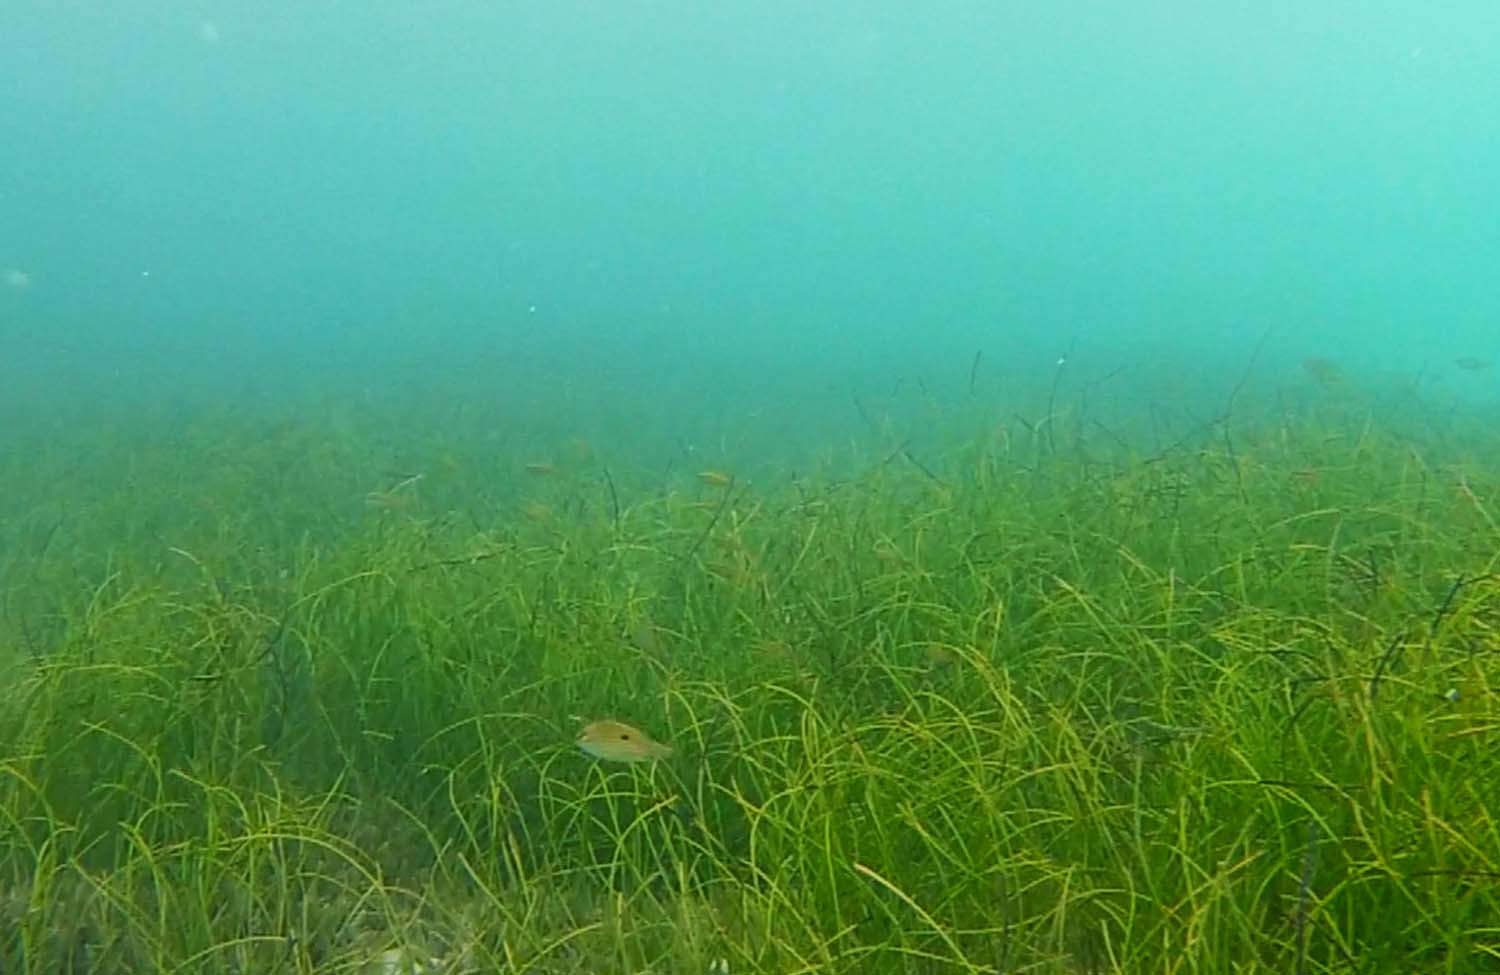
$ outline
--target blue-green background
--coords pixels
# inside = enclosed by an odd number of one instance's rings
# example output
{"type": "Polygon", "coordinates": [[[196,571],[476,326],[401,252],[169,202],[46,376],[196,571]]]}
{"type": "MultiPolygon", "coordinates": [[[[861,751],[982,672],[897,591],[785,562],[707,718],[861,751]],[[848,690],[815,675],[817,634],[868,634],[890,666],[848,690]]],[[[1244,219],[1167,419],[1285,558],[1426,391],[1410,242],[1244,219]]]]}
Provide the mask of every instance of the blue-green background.
{"type": "Polygon", "coordinates": [[[1303,355],[1414,374],[1492,406],[1495,373],[1455,371],[1452,358],[1500,354],[1500,6],[1492,2],[830,2],[263,2],[4,0],[0,15],[0,268],[25,272],[28,285],[0,287],[0,393],[13,435],[43,415],[79,423],[168,400],[179,408],[291,409],[309,390],[393,402],[430,395],[471,402],[497,426],[545,415],[560,428],[621,438],[605,421],[628,415],[637,431],[699,423],[696,436],[775,412],[787,437],[813,423],[819,442],[866,430],[848,395],[906,381],[962,395],[976,351],[985,389],[1045,387],[1064,353],[1085,378],[1145,365],[1207,383],[1204,403],[1221,401],[1270,329],[1258,368],[1295,372],[1303,355]]]}

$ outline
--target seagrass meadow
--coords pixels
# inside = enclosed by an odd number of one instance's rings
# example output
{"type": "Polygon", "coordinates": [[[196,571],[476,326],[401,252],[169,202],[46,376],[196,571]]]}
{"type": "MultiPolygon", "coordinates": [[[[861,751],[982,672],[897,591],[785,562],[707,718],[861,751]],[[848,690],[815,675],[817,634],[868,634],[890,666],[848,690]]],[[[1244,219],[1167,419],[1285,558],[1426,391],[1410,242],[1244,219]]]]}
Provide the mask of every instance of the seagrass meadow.
{"type": "Polygon", "coordinates": [[[401,399],[307,390],[242,410],[124,403],[107,418],[32,404],[0,461],[0,668],[0,973],[25,973],[838,973],[1463,973],[1500,971],[1500,436],[1492,410],[1315,369],[1220,388],[1210,406],[1169,410],[1170,392],[1139,385],[1104,410],[1110,369],[995,385],[978,362],[945,393],[826,393],[843,412],[786,439],[797,412],[700,417],[691,436],[657,436],[622,408],[590,429],[524,398],[492,411],[471,387],[408,390],[401,399]],[[660,762],[610,765],[573,746],[583,721],[628,721],[674,749],[660,762]]]}

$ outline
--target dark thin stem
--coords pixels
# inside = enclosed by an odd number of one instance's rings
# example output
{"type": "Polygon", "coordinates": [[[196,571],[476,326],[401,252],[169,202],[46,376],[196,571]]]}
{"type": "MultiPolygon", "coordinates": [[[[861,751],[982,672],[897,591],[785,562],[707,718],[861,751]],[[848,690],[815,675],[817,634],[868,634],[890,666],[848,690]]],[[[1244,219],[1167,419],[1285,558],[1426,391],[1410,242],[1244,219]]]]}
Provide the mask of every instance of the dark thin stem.
{"type": "Polygon", "coordinates": [[[1294,710],[1290,716],[1282,733],[1282,753],[1284,759],[1291,735],[1297,723],[1314,702],[1320,699],[1317,695],[1308,695],[1294,710]]]}
{"type": "Polygon", "coordinates": [[[1152,456],[1145,459],[1142,463],[1148,465],[1160,462],[1170,454],[1202,433],[1227,420],[1229,414],[1222,414],[1198,425],[1190,430],[1187,434],[1160,450],[1152,456]]]}
{"type": "Polygon", "coordinates": [[[1249,502],[1248,495],[1244,483],[1243,476],[1233,444],[1228,423],[1223,428],[1224,439],[1228,456],[1230,460],[1234,473],[1238,490],[1243,503],[1248,506],[1249,502]]]}
{"type": "Polygon", "coordinates": [[[1459,590],[1471,580],[1466,580],[1461,573],[1454,581],[1443,600],[1436,610],[1427,635],[1427,641],[1429,645],[1443,618],[1449,611],[1459,590]]]}
{"type": "Polygon", "coordinates": [[[1255,347],[1244,372],[1239,380],[1233,388],[1226,404],[1225,413],[1226,418],[1231,412],[1236,399],[1249,379],[1266,342],[1272,333],[1274,326],[1268,326],[1255,347]]]}
{"type": "Polygon", "coordinates": [[[721,517],[729,502],[734,488],[735,482],[732,477],[724,491],[724,495],[713,516],[703,531],[698,537],[694,544],[684,557],[682,561],[691,561],[706,540],[721,517]]]}
{"type": "Polygon", "coordinates": [[[1379,682],[1383,674],[1399,655],[1406,632],[1402,631],[1392,638],[1389,642],[1377,663],[1375,671],[1370,682],[1370,694],[1372,701],[1376,696],[1379,682]]]}
{"type": "Polygon", "coordinates": [[[1304,789],[1338,793],[1362,788],[1357,785],[1339,786],[1316,782],[1281,779],[1262,778],[1256,780],[1256,784],[1263,786],[1283,788],[1295,790],[1304,789]]]}
{"type": "Polygon", "coordinates": [[[467,556],[450,558],[431,561],[414,566],[406,571],[415,572],[438,567],[461,565],[470,565],[494,558],[504,553],[504,548],[467,556]]]}
{"type": "Polygon", "coordinates": [[[930,479],[941,486],[947,487],[946,483],[918,460],[912,453],[903,446],[901,452],[909,462],[930,479]]]}
{"type": "Polygon", "coordinates": [[[861,417],[870,428],[872,433],[878,440],[880,436],[880,429],[867,410],[857,392],[851,392],[851,398],[856,409],[861,417]]]}
{"type": "Polygon", "coordinates": [[[47,532],[36,554],[35,559],[39,567],[41,562],[45,557],[52,544],[52,542],[63,525],[65,519],[58,519],[47,532]]]}
{"type": "Polygon", "coordinates": [[[32,635],[26,614],[23,612],[20,616],[19,620],[22,632],[30,657],[34,660],[40,659],[42,655],[32,635]]]}
{"type": "Polygon", "coordinates": [[[604,479],[607,485],[611,509],[613,528],[617,533],[619,529],[620,512],[616,488],[611,475],[607,467],[603,467],[602,470],[604,479]]]}
{"type": "Polygon", "coordinates": [[[1298,899],[1295,927],[1296,959],[1295,970],[1296,975],[1304,975],[1306,959],[1306,924],[1311,883],[1316,864],[1318,828],[1316,820],[1310,820],[1307,833],[1307,845],[1304,852],[1298,899]]]}
{"type": "MultiPolygon", "coordinates": [[[[297,601],[293,601],[282,614],[276,627],[262,651],[247,666],[251,668],[258,666],[269,658],[278,647],[287,629],[291,616],[297,605],[297,601]]],[[[211,683],[222,679],[228,671],[219,671],[206,674],[191,675],[186,679],[200,683],[211,683]]]]}

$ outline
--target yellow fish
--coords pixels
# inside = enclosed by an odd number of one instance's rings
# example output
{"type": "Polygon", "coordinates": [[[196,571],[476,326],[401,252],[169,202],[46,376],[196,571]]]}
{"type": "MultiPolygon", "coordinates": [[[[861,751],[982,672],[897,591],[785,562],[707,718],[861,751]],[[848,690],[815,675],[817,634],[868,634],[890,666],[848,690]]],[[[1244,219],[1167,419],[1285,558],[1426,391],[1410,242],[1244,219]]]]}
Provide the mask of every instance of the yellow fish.
{"type": "Polygon", "coordinates": [[[631,763],[670,757],[674,753],[671,747],[653,740],[645,733],[627,724],[610,720],[603,720],[590,723],[582,729],[576,743],[581,750],[594,757],[608,761],[631,763]]]}
{"type": "Polygon", "coordinates": [[[699,472],[697,475],[700,481],[712,487],[726,487],[730,485],[733,480],[732,476],[724,472],[716,470],[705,470],[699,472]]]}

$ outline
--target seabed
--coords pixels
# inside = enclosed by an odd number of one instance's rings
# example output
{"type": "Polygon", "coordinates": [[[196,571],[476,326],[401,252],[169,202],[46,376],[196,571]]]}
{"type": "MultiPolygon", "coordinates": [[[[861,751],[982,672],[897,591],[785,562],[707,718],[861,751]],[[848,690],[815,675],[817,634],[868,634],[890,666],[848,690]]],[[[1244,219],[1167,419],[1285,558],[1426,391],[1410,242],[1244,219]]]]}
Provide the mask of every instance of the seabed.
{"type": "Polygon", "coordinates": [[[11,973],[781,973],[1172,973],[1497,972],[1500,957],[1500,424],[1457,410],[1382,412],[1383,391],[1354,391],[1342,377],[1290,376],[1291,397],[1245,391],[1222,414],[1129,423],[1065,393],[1004,405],[960,394],[906,437],[871,405],[857,437],[789,462],[734,445],[694,458],[568,438],[496,440],[489,421],[331,420],[315,409],[273,427],[231,414],[174,420],[173,432],[52,432],[1,459],[0,972],[11,973]],[[582,721],[622,720],[673,749],[663,760],[610,764],[574,747],[582,721]]]}

